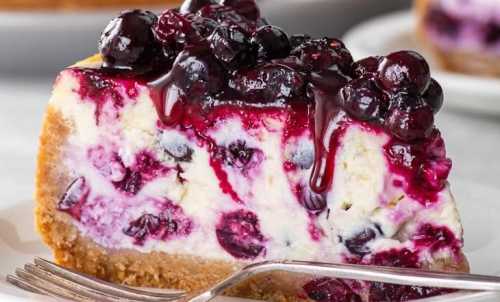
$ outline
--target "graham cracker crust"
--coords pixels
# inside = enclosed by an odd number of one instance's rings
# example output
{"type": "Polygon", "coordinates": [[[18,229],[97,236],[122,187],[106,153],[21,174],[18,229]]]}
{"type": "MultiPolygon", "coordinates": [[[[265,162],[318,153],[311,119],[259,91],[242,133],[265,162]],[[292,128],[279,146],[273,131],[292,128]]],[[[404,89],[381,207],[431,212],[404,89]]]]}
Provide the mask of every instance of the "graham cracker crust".
{"type": "Polygon", "coordinates": [[[428,11],[431,4],[431,0],[414,0],[414,9],[417,19],[417,29],[416,29],[419,40],[426,49],[431,52],[433,56],[442,68],[449,71],[467,74],[498,77],[500,76],[500,56],[487,54],[483,52],[475,52],[459,50],[445,50],[434,44],[430,38],[429,38],[425,29],[425,19],[428,11]]]}
{"type": "MultiPolygon", "coordinates": [[[[130,286],[177,289],[195,292],[213,285],[222,280],[243,266],[241,262],[218,261],[185,255],[174,255],[158,252],[154,252],[146,254],[131,250],[112,250],[101,247],[88,238],[81,235],[71,221],[70,216],[55,209],[60,197],[71,180],[68,174],[60,164],[66,140],[73,127],[53,106],[48,106],[41,136],[36,178],[36,205],[35,210],[36,226],[43,240],[53,252],[56,262],[66,267],[95,276],[101,279],[130,286]]],[[[273,272],[259,275],[227,291],[227,295],[270,301],[304,301],[308,298],[303,294],[302,285],[315,277],[303,275],[294,275],[282,272],[273,272]]],[[[464,256],[456,260],[450,259],[437,260],[426,268],[434,270],[467,272],[470,268],[464,256]]],[[[367,292],[362,299],[367,302],[367,292]]]]}

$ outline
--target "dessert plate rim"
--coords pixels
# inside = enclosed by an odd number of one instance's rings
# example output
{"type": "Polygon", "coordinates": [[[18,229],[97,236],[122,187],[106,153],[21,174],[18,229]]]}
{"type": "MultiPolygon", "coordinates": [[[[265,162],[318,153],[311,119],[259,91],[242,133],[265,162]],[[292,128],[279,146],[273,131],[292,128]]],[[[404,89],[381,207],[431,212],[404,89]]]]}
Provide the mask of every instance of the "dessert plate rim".
{"type": "Polygon", "coordinates": [[[343,40],[355,58],[361,58],[376,54],[381,55],[400,49],[413,49],[423,53],[430,63],[433,77],[440,82],[444,89],[446,100],[445,104],[451,108],[472,112],[493,115],[500,115],[500,84],[500,80],[492,77],[476,76],[450,72],[441,69],[435,64],[431,54],[420,45],[415,37],[416,19],[412,11],[406,10],[379,16],[364,22],[354,27],[344,35],[343,40]]]}

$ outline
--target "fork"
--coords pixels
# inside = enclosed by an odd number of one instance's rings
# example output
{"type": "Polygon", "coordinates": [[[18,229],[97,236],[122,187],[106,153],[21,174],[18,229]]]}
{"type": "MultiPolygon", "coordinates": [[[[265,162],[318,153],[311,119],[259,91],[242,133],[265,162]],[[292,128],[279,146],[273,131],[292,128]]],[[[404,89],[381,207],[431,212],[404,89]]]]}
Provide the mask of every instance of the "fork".
{"type": "Polygon", "coordinates": [[[227,289],[257,274],[275,271],[316,275],[335,278],[350,279],[408,285],[479,291],[500,291],[500,277],[494,276],[468,274],[464,273],[445,273],[403,268],[386,267],[299,261],[268,261],[248,265],[214,286],[204,291],[194,295],[188,295],[184,292],[160,293],[136,289],[103,281],[91,276],[69,270],[42,258],[35,258],[33,263],[26,264],[23,269],[17,268],[14,275],[8,275],[6,280],[13,285],[25,290],[36,293],[75,301],[132,302],[165,302],[178,301],[201,302],[208,301],[220,295],[227,289]]]}

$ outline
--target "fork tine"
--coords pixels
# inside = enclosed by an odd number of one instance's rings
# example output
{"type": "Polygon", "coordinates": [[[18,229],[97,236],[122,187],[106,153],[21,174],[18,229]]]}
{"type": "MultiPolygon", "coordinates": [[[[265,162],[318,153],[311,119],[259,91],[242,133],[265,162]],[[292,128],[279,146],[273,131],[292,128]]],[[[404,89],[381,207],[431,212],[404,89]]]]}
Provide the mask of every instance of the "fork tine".
{"type": "Polygon", "coordinates": [[[10,274],[6,276],[6,281],[11,284],[24,290],[37,294],[43,295],[47,295],[46,291],[38,289],[22,279],[14,275],[10,274]]]}
{"type": "Polygon", "coordinates": [[[34,262],[37,266],[29,268],[40,271],[43,271],[43,274],[55,276],[68,282],[71,282],[79,285],[84,288],[91,289],[97,292],[105,293],[109,295],[122,297],[126,299],[138,301],[160,301],[165,302],[178,300],[186,295],[182,292],[176,293],[158,293],[140,290],[118,285],[103,281],[93,277],[69,270],[47,260],[40,258],[35,258],[34,262]]]}
{"type": "Polygon", "coordinates": [[[57,284],[52,283],[40,278],[22,269],[16,269],[15,273],[16,273],[18,280],[20,279],[23,285],[27,285],[49,296],[67,299],[74,301],[83,302],[99,301],[106,302],[115,302],[119,300],[112,300],[107,297],[99,295],[89,295],[86,293],[78,293],[70,289],[61,286],[57,284]]]}

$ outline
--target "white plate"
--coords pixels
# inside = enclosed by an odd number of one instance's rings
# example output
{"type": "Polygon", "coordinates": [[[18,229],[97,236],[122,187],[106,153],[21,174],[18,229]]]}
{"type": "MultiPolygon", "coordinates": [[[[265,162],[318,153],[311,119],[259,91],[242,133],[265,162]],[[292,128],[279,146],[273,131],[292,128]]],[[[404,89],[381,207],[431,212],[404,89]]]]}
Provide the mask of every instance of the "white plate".
{"type": "MultiPolygon", "coordinates": [[[[471,264],[473,272],[485,274],[500,274],[500,258],[498,254],[500,247],[500,218],[500,203],[496,198],[500,193],[500,189],[477,185],[467,181],[455,181],[453,188],[457,197],[458,205],[463,218],[466,245],[465,252],[471,264]]],[[[34,256],[51,257],[49,252],[41,242],[34,230],[33,219],[33,202],[29,200],[2,200],[0,207],[0,263],[0,301],[33,301],[40,302],[48,300],[36,295],[26,293],[11,287],[4,280],[6,275],[13,272],[15,268],[20,266],[32,260],[34,256]]],[[[498,301],[500,297],[490,293],[458,293],[450,295],[447,300],[443,297],[428,299],[424,301],[460,302],[465,301],[498,301]]],[[[224,298],[218,301],[234,302],[243,301],[239,299],[224,298]]]]}
{"type": "Polygon", "coordinates": [[[384,55],[395,50],[406,49],[414,49],[424,54],[430,60],[432,71],[432,76],[436,78],[442,85],[446,94],[446,105],[464,110],[490,114],[500,115],[500,79],[459,74],[445,71],[433,64],[432,56],[423,49],[416,40],[415,35],[415,25],[416,21],[414,15],[410,12],[400,12],[379,17],[361,24],[349,31],[344,37],[344,41],[352,53],[355,58],[361,58],[373,55],[384,55]]]}

